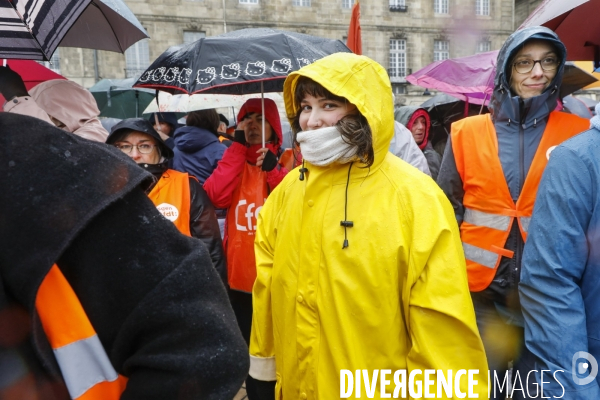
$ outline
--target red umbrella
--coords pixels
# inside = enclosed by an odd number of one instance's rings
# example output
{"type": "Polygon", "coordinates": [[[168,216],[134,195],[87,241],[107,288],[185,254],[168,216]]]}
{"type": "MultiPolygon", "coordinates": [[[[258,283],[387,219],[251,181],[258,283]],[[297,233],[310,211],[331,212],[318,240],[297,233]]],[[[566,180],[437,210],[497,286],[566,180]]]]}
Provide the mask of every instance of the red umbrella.
{"type": "MultiPolygon", "coordinates": [[[[28,90],[42,82],[55,79],[66,79],[66,78],[44,66],[41,64],[31,60],[21,60],[11,59],[6,61],[6,65],[21,76],[27,89],[28,90]]],[[[3,104],[5,100],[1,94],[0,97],[0,104],[3,104]]]]}
{"type": "Polygon", "coordinates": [[[552,30],[556,33],[567,48],[568,60],[575,61],[600,61],[600,25],[596,19],[600,10],[600,0],[544,0],[529,16],[518,29],[542,25],[552,30]]]}

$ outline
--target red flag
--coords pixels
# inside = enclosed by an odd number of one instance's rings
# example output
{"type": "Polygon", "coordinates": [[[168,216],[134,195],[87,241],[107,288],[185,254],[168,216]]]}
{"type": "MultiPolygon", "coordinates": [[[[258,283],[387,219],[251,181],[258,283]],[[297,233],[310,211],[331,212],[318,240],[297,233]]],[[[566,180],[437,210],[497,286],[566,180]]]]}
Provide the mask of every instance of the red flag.
{"type": "Polygon", "coordinates": [[[360,20],[359,22],[360,14],[360,5],[358,0],[357,0],[352,9],[352,14],[348,34],[347,41],[347,45],[355,54],[360,55],[362,54],[362,42],[360,20]]]}

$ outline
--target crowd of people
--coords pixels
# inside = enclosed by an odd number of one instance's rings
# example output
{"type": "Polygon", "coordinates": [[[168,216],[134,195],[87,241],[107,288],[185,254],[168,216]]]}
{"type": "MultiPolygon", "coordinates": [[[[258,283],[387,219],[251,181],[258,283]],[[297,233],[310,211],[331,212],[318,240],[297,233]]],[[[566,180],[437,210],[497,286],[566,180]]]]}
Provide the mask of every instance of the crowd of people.
{"type": "MultiPolygon", "coordinates": [[[[600,261],[600,155],[600,116],[589,120],[556,110],[568,49],[548,28],[534,27],[512,33],[499,52],[495,82],[488,113],[454,122],[442,155],[431,145],[429,112],[421,107],[394,107],[387,71],[371,58],[336,52],[289,74],[283,88],[285,112],[291,124],[294,148],[284,149],[279,109],[271,99],[250,99],[240,108],[232,132],[228,120],[214,109],[189,112],[184,127],[169,113],[122,120],[107,132],[98,121],[99,111],[90,92],[70,81],[48,81],[27,92],[20,76],[7,67],[0,67],[0,91],[7,101],[0,116],[0,149],[7,190],[0,198],[0,255],[0,399],[100,398],[105,399],[232,399],[244,382],[249,400],[313,399],[328,400],[341,397],[340,370],[356,371],[356,385],[361,385],[360,371],[477,371],[454,381],[457,390],[489,399],[552,397],[574,399],[600,399],[596,358],[600,357],[597,299],[600,261]],[[588,376],[576,363],[585,359],[593,367],[588,376]],[[556,377],[545,383],[544,370],[556,377]]],[[[374,397],[384,399],[397,383],[379,378],[374,397]]],[[[429,382],[421,375],[418,379],[440,398],[443,388],[439,380],[429,382]]]]}

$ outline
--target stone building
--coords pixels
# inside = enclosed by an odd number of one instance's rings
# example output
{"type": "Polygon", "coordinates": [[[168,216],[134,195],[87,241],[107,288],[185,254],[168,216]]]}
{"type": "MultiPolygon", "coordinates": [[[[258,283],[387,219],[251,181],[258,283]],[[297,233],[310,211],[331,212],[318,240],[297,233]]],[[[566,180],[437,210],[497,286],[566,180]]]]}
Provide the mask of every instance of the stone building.
{"type": "MultiPolygon", "coordinates": [[[[196,40],[202,37],[250,27],[269,27],[336,39],[346,40],[353,0],[126,0],[127,4],[147,30],[151,39],[138,42],[123,55],[116,53],[83,49],[59,48],[53,65],[65,76],[88,88],[101,78],[123,78],[139,74],[157,57],[170,46],[196,40]]],[[[510,0],[363,0],[360,5],[363,48],[363,54],[372,58],[387,68],[396,94],[423,94],[423,89],[406,84],[405,76],[436,60],[470,55],[479,52],[499,49],[506,38],[521,21],[516,21],[515,2],[510,0]]]]}

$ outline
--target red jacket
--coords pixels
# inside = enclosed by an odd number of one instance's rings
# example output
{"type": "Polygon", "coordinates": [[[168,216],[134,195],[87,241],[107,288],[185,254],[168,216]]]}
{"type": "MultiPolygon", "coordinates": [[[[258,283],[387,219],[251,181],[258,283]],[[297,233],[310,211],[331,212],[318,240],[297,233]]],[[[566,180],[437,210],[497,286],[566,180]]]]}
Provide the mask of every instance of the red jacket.
{"type": "MultiPolygon", "coordinates": [[[[243,166],[252,155],[247,153],[256,152],[260,147],[260,145],[246,147],[239,143],[234,142],[225,152],[217,167],[204,184],[204,188],[213,204],[216,208],[227,208],[231,205],[231,201],[233,193],[240,181],[243,166]]],[[[268,191],[271,192],[282,180],[289,171],[283,167],[279,165],[271,171],[267,173],[267,179],[268,191]]],[[[266,144],[266,146],[277,155],[278,155],[279,145],[266,144]]]]}

